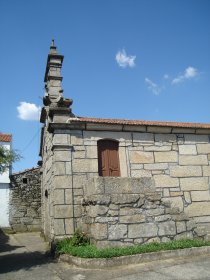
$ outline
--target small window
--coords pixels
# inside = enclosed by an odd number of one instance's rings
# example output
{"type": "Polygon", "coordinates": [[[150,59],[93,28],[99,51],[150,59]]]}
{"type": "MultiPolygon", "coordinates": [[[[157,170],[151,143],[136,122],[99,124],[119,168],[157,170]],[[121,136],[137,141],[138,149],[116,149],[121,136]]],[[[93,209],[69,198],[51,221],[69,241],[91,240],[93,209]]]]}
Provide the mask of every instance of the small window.
{"type": "Polygon", "coordinates": [[[25,185],[26,184],[28,183],[28,179],[27,178],[23,178],[22,181],[25,185]]]}
{"type": "Polygon", "coordinates": [[[118,151],[119,145],[118,141],[110,140],[99,140],[98,143],[98,166],[99,176],[101,176],[106,177],[104,176],[119,177],[120,175],[120,171],[119,156],[118,151]]]}

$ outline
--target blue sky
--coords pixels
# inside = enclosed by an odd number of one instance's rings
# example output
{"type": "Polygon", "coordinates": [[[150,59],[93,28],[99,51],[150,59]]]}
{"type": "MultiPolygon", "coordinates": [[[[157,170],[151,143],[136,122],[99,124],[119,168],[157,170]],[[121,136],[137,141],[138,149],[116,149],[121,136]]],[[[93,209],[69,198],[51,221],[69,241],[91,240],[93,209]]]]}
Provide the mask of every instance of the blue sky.
{"type": "Polygon", "coordinates": [[[0,49],[1,62],[0,73],[1,80],[0,127],[1,132],[13,134],[13,148],[19,150],[23,157],[21,161],[14,164],[13,170],[18,171],[36,166],[38,159],[41,126],[37,120],[44,92],[44,75],[47,56],[52,37],[54,38],[60,54],[65,55],[62,73],[64,78],[63,82],[64,96],[75,100],[72,107],[74,113],[79,116],[149,120],[210,123],[210,11],[210,1],[206,0],[76,0],[38,0],[34,1],[30,0],[0,0],[0,32],[1,36],[0,49]]]}

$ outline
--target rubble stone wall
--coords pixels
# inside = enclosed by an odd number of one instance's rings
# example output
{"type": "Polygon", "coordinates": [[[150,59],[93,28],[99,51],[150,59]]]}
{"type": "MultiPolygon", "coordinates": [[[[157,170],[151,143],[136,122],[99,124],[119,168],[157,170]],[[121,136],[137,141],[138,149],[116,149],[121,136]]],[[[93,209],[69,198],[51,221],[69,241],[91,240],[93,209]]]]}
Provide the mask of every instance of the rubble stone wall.
{"type": "Polygon", "coordinates": [[[154,241],[159,242],[182,239],[205,238],[206,234],[197,227],[196,223],[190,217],[177,207],[171,207],[171,203],[162,200],[161,192],[155,190],[154,180],[148,177],[136,178],[115,178],[103,177],[89,179],[84,187],[83,213],[82,224],[82,229],[90,235],[93,242],[99,247],[141,244],[154,241]]]}
{"type": "Polygon", "coordinates": [[[11,176],[10,193],[10,198],[9,215],[10,225],[13,230],[17,232],[34,231],[41,231],[41,191],[40,168],[34,168],[21,173],[17,173],[11,176]]]}

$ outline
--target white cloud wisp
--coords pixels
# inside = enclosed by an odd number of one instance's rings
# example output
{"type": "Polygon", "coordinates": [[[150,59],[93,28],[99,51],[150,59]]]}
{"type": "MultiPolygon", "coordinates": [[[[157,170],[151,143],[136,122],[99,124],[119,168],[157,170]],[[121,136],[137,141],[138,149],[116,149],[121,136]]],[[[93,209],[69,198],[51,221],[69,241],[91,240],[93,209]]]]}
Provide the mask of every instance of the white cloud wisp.
{"type": "Polygon", "coordinates": [[[191,79],[197,76],[198,74],[198,70],[196,68],[189,66],[190,67],[186,68],[183,74],[178,76],[172,80],[172,84],[177,84],[183,82],[188,79],[191,79]]]}
{"type": "Polygon", "coordinates": [[[26,120],[35,121],[39,120],[41,109],[41,107],[36,105],[36,104],[24,102],[20,102],[20,104],[21,105],[17,106],[18,116],[21,120],[26,120]]]}
{"type": "Polygon", "coordinates": [[[129,67],[131,68],[135,67],[135,62],[136,56],[127,55],[125,49],[123,49],[117,53],[115,58],[119,66],[123,68],[129,67]]]}
{"type": "Polygon", "coordinates": [[[159,95],[162,90],[163,89],[151,80],[147,78],[145,78],[145,82],[147,85],[148,89],[152,91],[155,95],[159,95]]]}

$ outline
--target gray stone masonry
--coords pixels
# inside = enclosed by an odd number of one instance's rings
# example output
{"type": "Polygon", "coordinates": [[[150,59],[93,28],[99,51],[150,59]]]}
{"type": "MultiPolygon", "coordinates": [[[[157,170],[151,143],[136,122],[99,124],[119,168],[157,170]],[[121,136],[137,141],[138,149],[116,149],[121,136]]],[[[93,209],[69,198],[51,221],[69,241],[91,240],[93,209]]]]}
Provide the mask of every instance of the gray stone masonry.
{"type": "Polygon", "coordinates": [[[41,201],[40,168],[33,168],[35,169],[30,169],[20,173],[13,174],[10,179],[11,179],[10,196],[10,210],[9,208],[10,225],[13,230],[17,232],[32,231],[41,231],[41,201]]]}
{"type": "Polygon", "coordinates": [[[175,240],[185,238],[198,238],[205,239],[206,232],[196,225],[193,219],[176,207],[171,207],[171,203],[165,202],[162,198],[161,192],[156,191],[153,179],[147,177],[143,178],[119,178],[103,177],[89,179],[84,186],[84,198],[82,202],[83,207],[82,222],[82,227],[84,231],[88,232],[92,240],[98,247],[131,245],[136,244],[142,244],[154,241],[163,242],[171,240],[175,240]]]}

